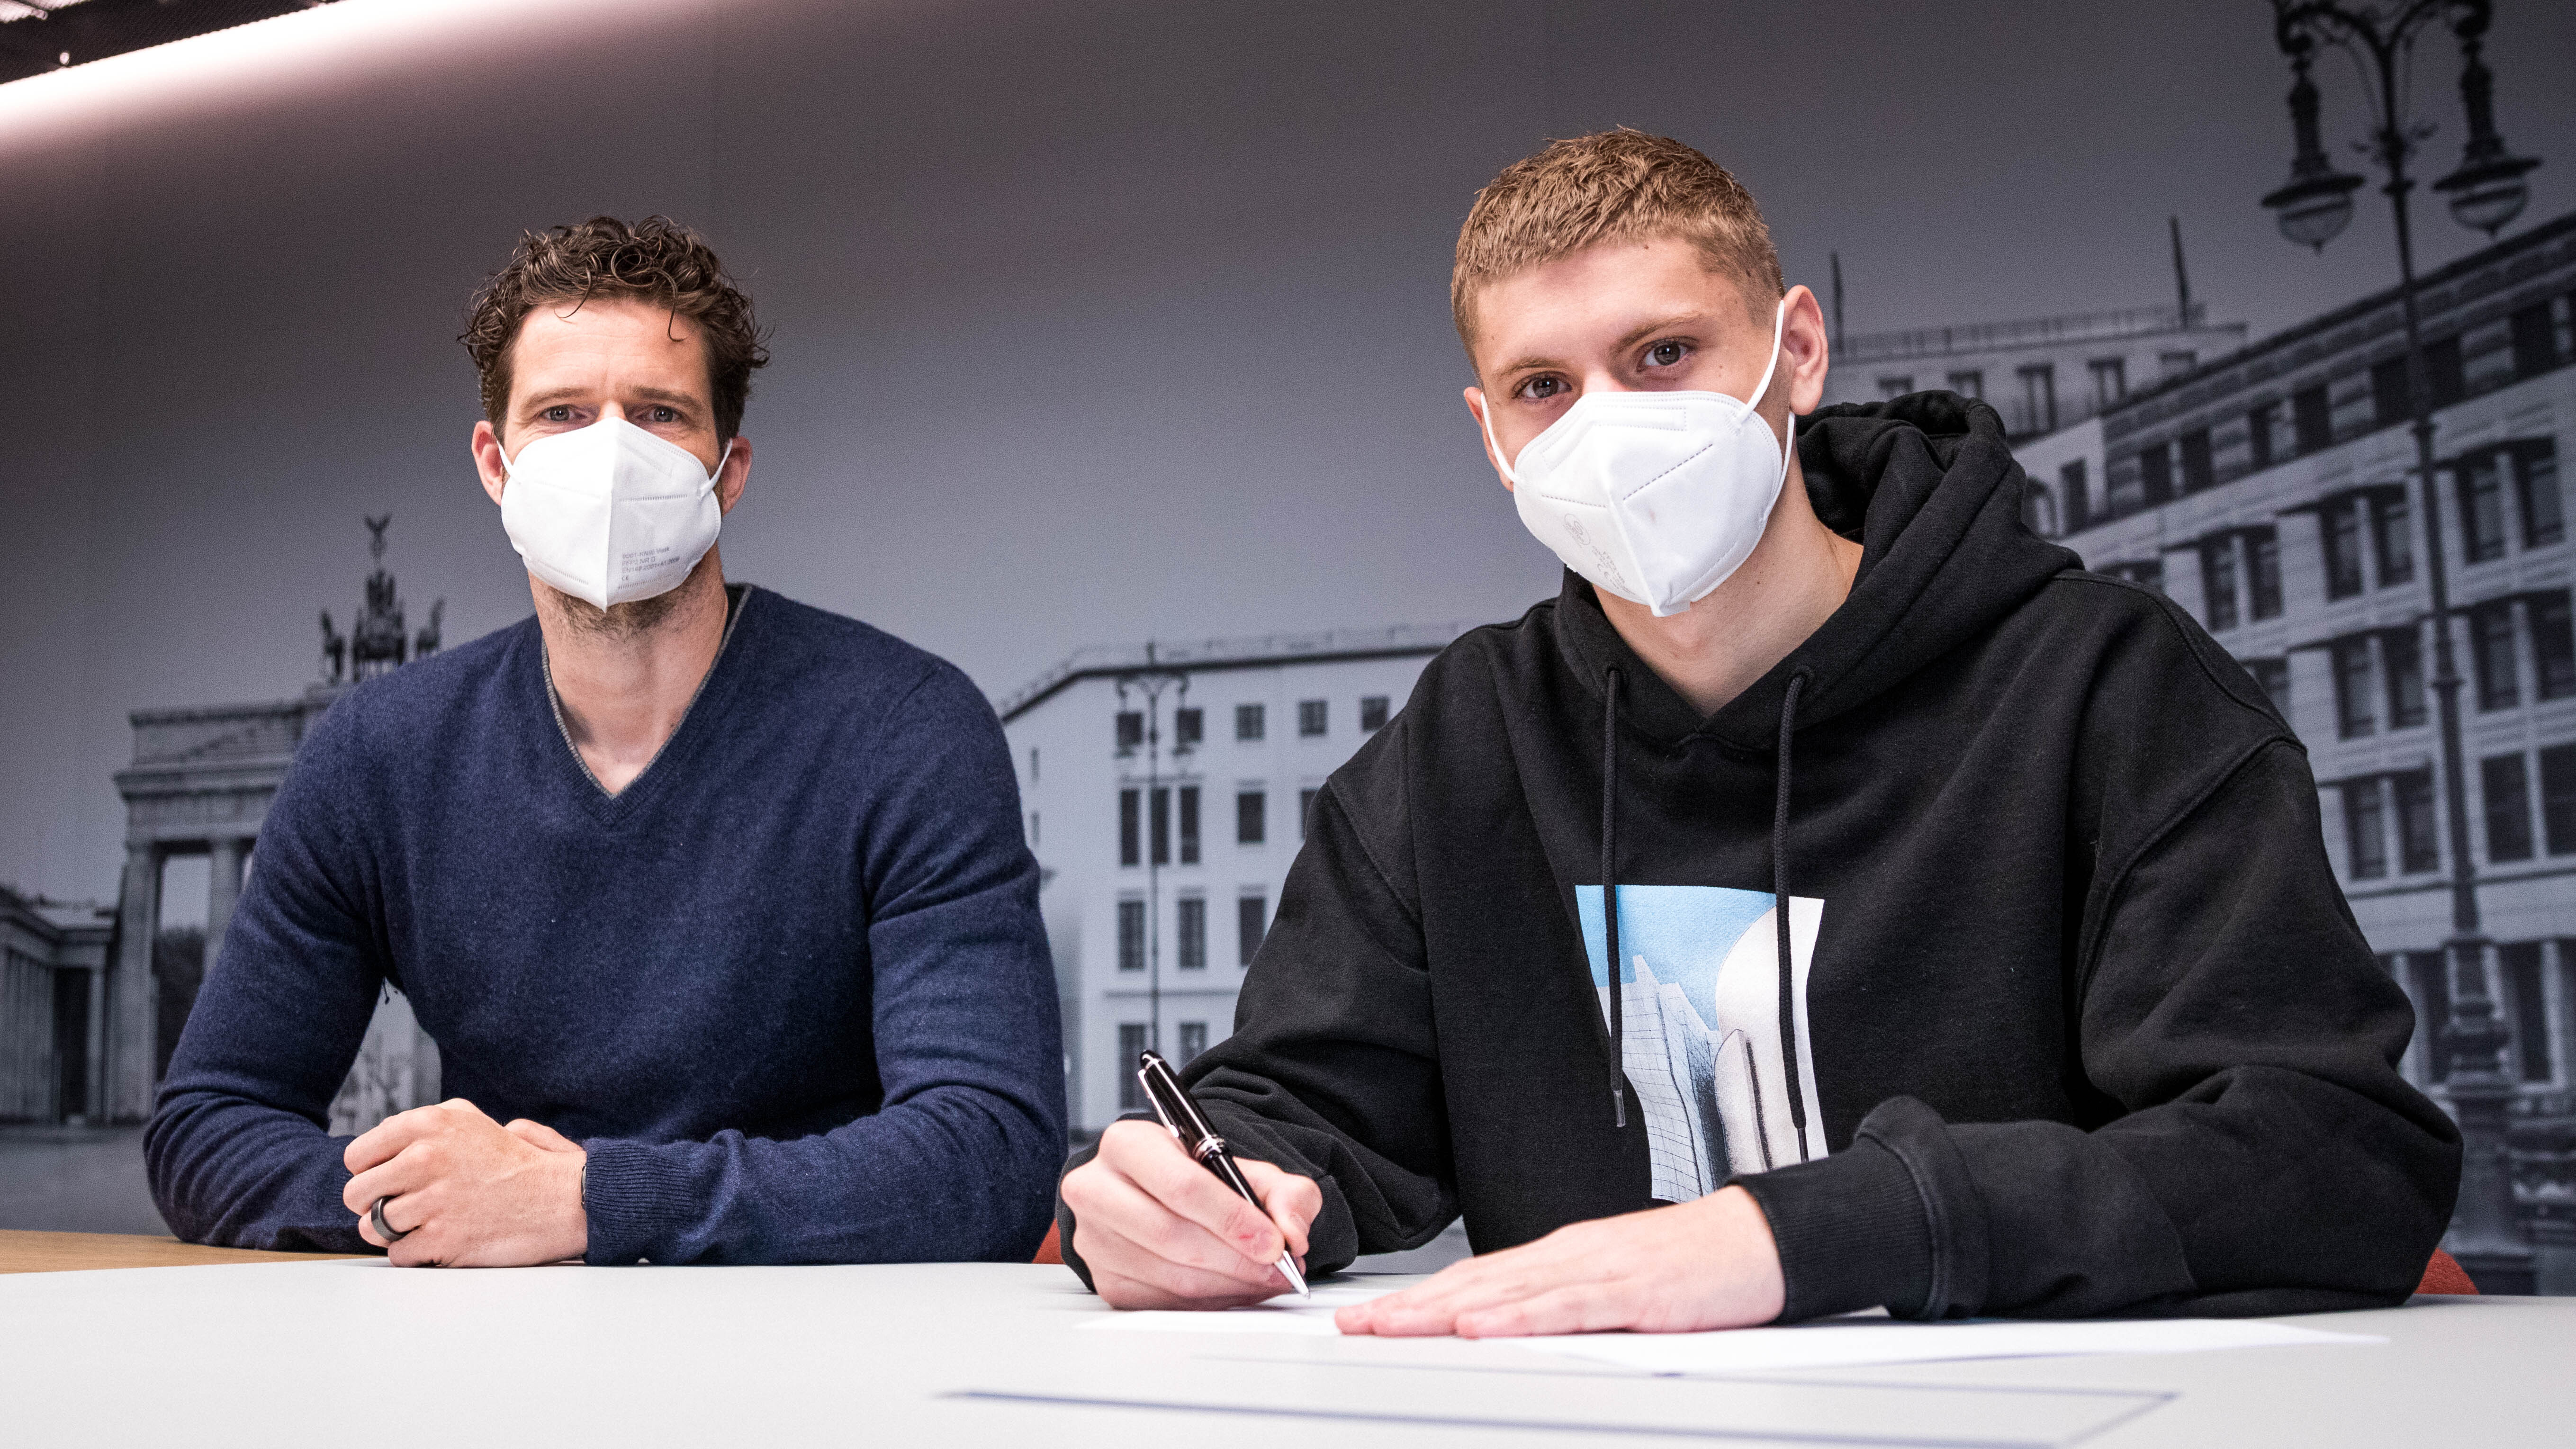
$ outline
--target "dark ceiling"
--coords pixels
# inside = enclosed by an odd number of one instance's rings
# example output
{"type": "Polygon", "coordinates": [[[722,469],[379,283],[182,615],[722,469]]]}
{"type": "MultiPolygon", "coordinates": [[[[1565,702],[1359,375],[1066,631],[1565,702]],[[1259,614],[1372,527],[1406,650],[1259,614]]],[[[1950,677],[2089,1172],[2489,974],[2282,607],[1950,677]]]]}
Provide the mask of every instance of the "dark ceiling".
{"type": "Polygon", "coordinates": [[[329,0],[0,0],[0,84],[42,73],[309,8],[329,0]]]}

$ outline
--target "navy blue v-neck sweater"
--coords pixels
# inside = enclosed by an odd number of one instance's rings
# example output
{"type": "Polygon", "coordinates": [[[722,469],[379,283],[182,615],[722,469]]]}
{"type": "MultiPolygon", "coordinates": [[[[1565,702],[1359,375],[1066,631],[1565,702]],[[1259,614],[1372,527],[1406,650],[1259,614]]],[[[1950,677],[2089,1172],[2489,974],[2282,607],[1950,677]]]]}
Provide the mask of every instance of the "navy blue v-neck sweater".
{"type": "Polygon", "coordinates": [[[679,727],[646,771],[613,798],[592,781],[557,723],[534,619],[365,684],[330,708],[301,747],[263,826],[239,907],[172,1061],[145,1144],[160,1211],[182,1239],[250,1247],[367,1251],[340,1196],[348,1176],[325,1118],[385,985],[401,990],[440,1049],[444,1095],[469,1099],[495,1119],[534,1118],[584,1145],[590,1262],[1026,1261],[1043,1235],[1065,1139],[1057,1000],[1008,750],[990,706],[955,667],[866,625],[745,588],[718,658],[679,727]]]}

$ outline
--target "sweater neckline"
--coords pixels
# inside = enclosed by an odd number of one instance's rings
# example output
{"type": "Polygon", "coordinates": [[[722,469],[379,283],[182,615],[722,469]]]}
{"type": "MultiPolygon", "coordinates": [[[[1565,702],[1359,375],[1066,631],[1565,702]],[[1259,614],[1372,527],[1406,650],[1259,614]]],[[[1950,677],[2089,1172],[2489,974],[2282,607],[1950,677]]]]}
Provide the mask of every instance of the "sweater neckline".
{"type": "Polygon", "coordinates": [[[618,793],[609,792],[584,760],[572,738],[552,676],[550,658],[541,629],[538,635],[538,653],[544,693],[566,755],[587,790],[583,802],[596,814],[611,819],[645,794],[666,760],[670,759],[693,723],[726,658],[754,590],[750,584],[727,584],[728,614],[718,648],[674,728],[642,770],[618,793]]]}

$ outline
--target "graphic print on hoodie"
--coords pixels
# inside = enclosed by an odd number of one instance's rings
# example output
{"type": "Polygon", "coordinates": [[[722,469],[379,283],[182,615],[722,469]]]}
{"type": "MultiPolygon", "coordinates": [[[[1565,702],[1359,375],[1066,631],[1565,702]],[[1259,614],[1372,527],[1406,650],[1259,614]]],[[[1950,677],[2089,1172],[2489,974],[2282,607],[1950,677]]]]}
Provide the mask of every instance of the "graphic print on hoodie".
{"type": "MultiPolygon", "coordinates": [[[[1618,888],[1624,1069],[1645,1121],[1651,1164],[1651,1196],[1666,1203],[1688,1202],[1715,1190],[1729,1178],[1828,1155],[1805,1002],[1823,902],[1799,896],[1791,899],[1793,1035],[1803,1111],[1793,1111],[1782,1049],[1774,897],[1768,892],[1706,886],[1620,884],[1618,888]]],[[[1590,968],[1606,1021],[1611,1020],[1601,887],[1575,887],[1590,968]]]]}

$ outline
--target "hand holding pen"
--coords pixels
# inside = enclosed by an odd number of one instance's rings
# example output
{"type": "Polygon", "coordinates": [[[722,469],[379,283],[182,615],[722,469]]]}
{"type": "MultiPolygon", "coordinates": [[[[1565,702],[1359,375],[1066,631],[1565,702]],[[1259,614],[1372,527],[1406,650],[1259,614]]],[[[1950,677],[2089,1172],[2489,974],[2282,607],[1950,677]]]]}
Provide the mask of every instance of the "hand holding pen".
{"type": "MultiPolygon", "coordinates": [[[[1140,1053],[1138,1077],[1153,1112],[1188,1154],[1248,1203],[1267,1213],[1267,1208],[1246,1179],[1221,1136],[1214,1131],[1182,1086],[1164,1058],[1150,1050],[1140,1053]]],[[[1300,1295],[1311,1298],[1309,1289],[1290,1252],[1283,1249],[1275,1266],[1285,1281],[1300,1295]]]]}

